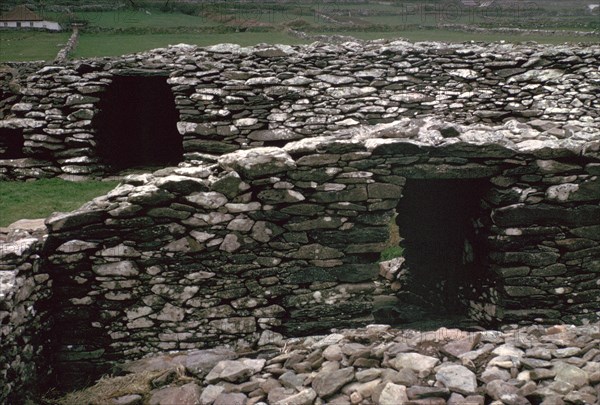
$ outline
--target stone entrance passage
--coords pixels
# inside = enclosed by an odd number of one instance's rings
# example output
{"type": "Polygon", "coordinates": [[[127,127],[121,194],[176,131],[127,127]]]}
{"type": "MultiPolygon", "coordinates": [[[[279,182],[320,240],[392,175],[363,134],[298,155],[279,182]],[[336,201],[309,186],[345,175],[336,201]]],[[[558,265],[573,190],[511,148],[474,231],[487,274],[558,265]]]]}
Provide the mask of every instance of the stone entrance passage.
{"type": "Polygon", "coordinates": [[[24,157],[23,151],[24,141],[23,135],[23,131],[19,129],[12,129],[0,128],[0,159],[16,159],[24,157]]]}
{"type": "Polygon", "coordinates": [[[97,129],[98,151],[100,158],[113,169],[120,169],[141,166],[159,166],[176,164],[182,160],[183,149],[181,136],[177,130],[178,113],[175,106],[173,95],[165,77],[155,76],[116,76],[103,96],[99,106],[101,111],[97,117],[95,125],[97,129]]]}
{"type": "Polygon", "coordinates": [[[405,278],[404,285],[398,295],[405,309],[399,315],[409,322],[418,320],[426,314],[449,316],[465,314],[465,288],[478,278],[477,272],[483,272],[484,248],[484,237],[481,233],[479,218],[482,216],[481,197],[490,184],[487,180],[408,180],[397,209],[398,214],[396,220],[402,240],[400,244],[404,249],[405,265],[405,278]]]}

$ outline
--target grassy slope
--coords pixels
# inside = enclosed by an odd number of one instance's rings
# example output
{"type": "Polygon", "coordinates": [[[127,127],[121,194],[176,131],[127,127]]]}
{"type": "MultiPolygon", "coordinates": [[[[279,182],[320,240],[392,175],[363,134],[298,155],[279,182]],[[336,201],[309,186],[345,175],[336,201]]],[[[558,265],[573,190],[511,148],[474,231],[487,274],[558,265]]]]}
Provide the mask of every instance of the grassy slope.
{"type": "Polygon", "coordinates": [[[235,43],[245,46],[255,45],[259,43],[275,43],[298,44],[306,42],[279,32],[245,32],[243,33],[213,34],[148,34],[140,35],[118,34],[83,34],[80,39],[78,48],[72,57],[78,58],[100,56],[118,56],[123,54],[136,52],[182,43],[206,46],[221,43],[235,43]]]}
{"type": "Polygon", "coordinates": [[[178,13],[167,13],[153,10],[149,11],[121,10],[112,12],[83,12],[77,13],[78,17],[88,21],[91,27],[99,27],[109,29],[142,28],[167,28],[178,27],[195,28],[219,25],[217,23],[206,18],[178,13]]]}
{"type": "Polygon", "coordinates": [[[70,182],[59,179],[43,179],[31,182],[0,182],[0,226],[6,226],[15,221],[21,219],[45,218],[55,211],[70,211],[78,208],[86,202],[113,189],[119,183],[94,181],[84,182],[70,182]]]}
{"type": "MultiPolygon", "coordinates": [[[[293,20],[302,19],[311,26],[309,32],[313,34],[337,32],[363,39],[390,38],[405,38],[415,41],[440,41],[461,42],[473,40],[480,41],[497,41],[504,40],[508,42],[534,41],[554,44],[568,42],[598,43],[599,38],[574,36],[567,31],[550,36],[536,35],[523,35],[492,33],[487,34],[439,30],[434,26],[441,22],[475,24],[483,19],[480,15],[472,16],[461,13],[448,21],[441,21],[440,11],[408,12],[403,8],[373,3],[368,8],[379,11],[378,15],[362,16],[357,11],[365,5],[330,5],[322,9],[307,5],[292,5],[285,9],[272,9],[266,6],[255,8],[244,7],[230,14],[213,13],[213,20],[204,17],[184,14],[176,12],[167,13],[156,10],[123,10],[108,12],[78,12],[77,17],[88,21],[91,32],[83,32],[74,57],[116,56],[121,54],[137,52],[179,43],[187,43],[205,46],[218,43],[231,42],[246,46],[263,42],[270,43],[296,44],[304,42],[281,32],[202,33],[198,30],[220,29],[219,17],[228,20],[230,25],[244,25],[249,18],[257,23],[278,26],[293,20]],[[343,28],[322,18],[316,11],[330,11],[337,8],[347,10],[349,14],[335,17],[342,21],[357,19],[365,24],[386,24],[389,28],[379,32],[372,26],[373,31],[354,30],[346,33],[343,28]],[[422,29],[415,29],[414,25],[421,25],[422,29]]],[[[61,44],[66,43],[69,33],[20,32],[0,31],[0,61],[50,60],[54,58],[61,44]]],[[[501,26],[524,22],[510,16],[504,15],[487,21],[501,26]]],[[[538,23],[550,21],[555,10],[549,7],[547,16],[540,16],[538,23]]],[[[562,25],[569,24],[569,18],[564,17],[562,25]]],[[[551,28],[548,26],[538,27],[533,24],[532,28],[551,28]]],[[[230,12],[230,8],[220,10],[230,12]]],[[[54,15],[59,19],[65,16],[54,15]]],[[[554,21],[553,26],[559,28],[554,21]]]]}
{"type": "Polygon", "coordinates": [[[62,45],[66,43],[70,35],[68,32],[60,33],[51,33],[35,31],[0,31],[0,62],[13,61],[51,60],[55,58],[62,45]]]}
{"type": "Polygon", "coordinates": [[[599,43],[599,39],[591,36],[577,36],[566,33],[563,35],[536,35],[489,33],[462,32],[446,30],[430,29],[424,30],[406,30],[394,32],[346,32],[342,31],[334,33],[345,35],[350,35],[360,39],[403,38],[413,41],[428,41],[461,42],[473,41],[482,42],[495,42],[503,40],[507,42],[516,43],[528,41],[534,41],[546,44],[561,44],[566,42],[573,43],[599,43]]]}

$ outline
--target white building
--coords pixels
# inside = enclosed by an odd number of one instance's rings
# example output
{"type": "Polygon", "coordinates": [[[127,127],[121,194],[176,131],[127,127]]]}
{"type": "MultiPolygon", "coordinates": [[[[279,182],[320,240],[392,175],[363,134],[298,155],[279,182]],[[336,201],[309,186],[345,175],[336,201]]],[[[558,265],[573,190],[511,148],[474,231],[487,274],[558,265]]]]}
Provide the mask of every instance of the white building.
{"type": "Polygon", "coordinates": [[[10,11],[0,16],[0,29],[43,29],[53,31],[59,31],[63,28],[57,22],[47,21],[44,20],[38,15],[24,6],[20,5],[15,7],[10,11]]]}

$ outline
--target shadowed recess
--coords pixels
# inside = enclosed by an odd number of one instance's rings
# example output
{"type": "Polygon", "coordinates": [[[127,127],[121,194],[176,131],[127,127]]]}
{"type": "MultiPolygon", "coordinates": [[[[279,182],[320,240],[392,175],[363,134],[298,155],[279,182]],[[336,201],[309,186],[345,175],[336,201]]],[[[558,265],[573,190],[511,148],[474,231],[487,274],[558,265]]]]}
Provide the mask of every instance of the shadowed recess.
{"type": "Polygon", "coordinates": [[[413,321],[412,317],[420,317],[419,313],[430,312],[437,314],[460,315],[465,313],[464,290],[483,268],[482,263],[486,255],[483,247],[483,236],[477,232],[477,220],[481,215],[480,203],[483,192],[490,186],[486,180],[408,180],[397,209],[398,213],[397,219],[406,261],[405,265],[409,272],[406,287],[400,291],[399,297],[411,310],[407,311],[407,322],[413,321]]]}
{"type": "Polygon", "coordinates": [[[99,106],[101,111],[96,121],[99,157],[107,164],[116,169],[120,169],[141,166],[155,166],[176,164],[181,161],[183,152],[182,139],[176,127],[179,117],[171,90],[164,77],[120,76],[114,78],[106,93],[104,94],[99,106]]]}
{"type": "Polygon", "coordinates": [[[23,135],[23,131],[20,129],[10,129],[0,128],[0,159],[16,159],[25,157],[23,153],[24,140],[23,135]]]}

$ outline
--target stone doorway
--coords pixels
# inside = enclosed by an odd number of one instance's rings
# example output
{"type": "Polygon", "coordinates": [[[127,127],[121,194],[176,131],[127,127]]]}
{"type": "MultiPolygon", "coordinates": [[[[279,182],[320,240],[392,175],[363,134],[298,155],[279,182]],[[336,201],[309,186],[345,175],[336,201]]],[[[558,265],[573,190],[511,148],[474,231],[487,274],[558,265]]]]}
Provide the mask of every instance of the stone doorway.
{"type": "Polygon", "coordinates": [[[23,150],[24,142],[23,131],[19,129],[12,129],[0,128],[0,159],[17,159],[25,157],[23,150]]]}
{"type": "Polygon", "coordinates": [[[177,129],[179,115],[176,108],[173,94],[164,76],[115,76],[99,104],[100,112],[95,121],[97,131],[98,153],[103,162],[115,170],[146,166],[164,166],[176,164],[182,161],[183,151],[182,138],[177,129]]]}
{"type": "Polygon", "coordinates": [[[485,215],[482,205],[483,194],[490,188],[489,181],[480,179],[438,180],[409,179],[403,191],[403,196],[398,203],[396,220],[402,240],[399,245],[404,248],[404,275],[403,286],[397,295],[400,300],[400,321],[411,322],[432,316],[460,317],[466,314],[466,297],[469,293],[468,288],[477,279],[481,277],[485,267],[485,235],[481,220],[485,215]]]}

